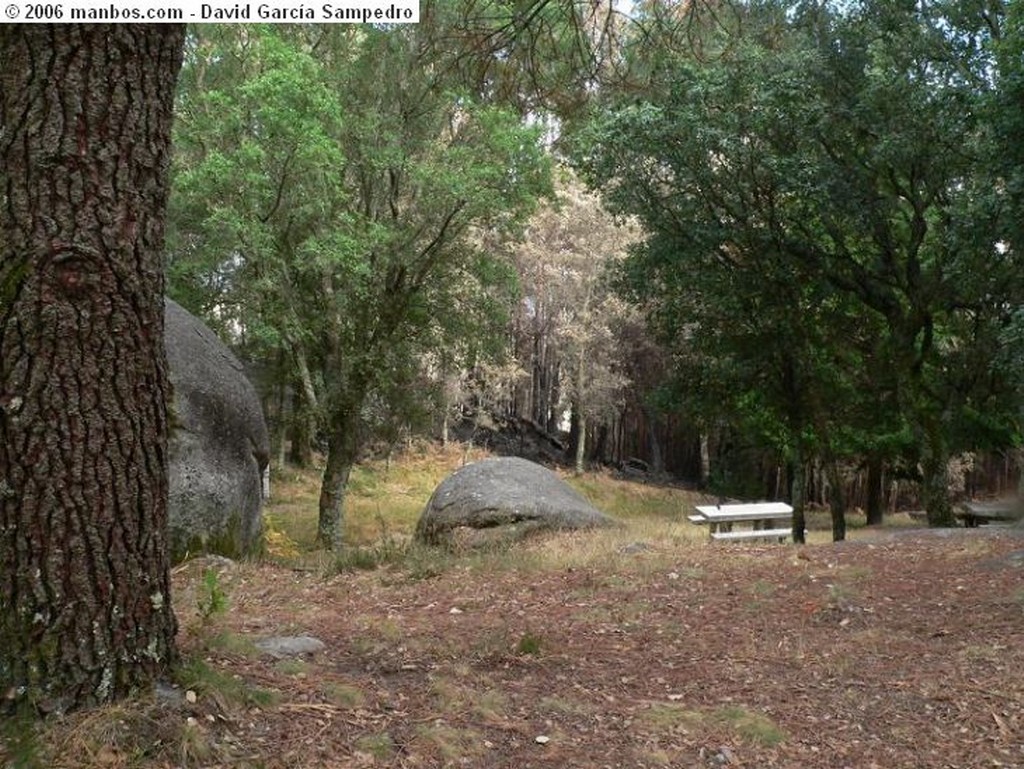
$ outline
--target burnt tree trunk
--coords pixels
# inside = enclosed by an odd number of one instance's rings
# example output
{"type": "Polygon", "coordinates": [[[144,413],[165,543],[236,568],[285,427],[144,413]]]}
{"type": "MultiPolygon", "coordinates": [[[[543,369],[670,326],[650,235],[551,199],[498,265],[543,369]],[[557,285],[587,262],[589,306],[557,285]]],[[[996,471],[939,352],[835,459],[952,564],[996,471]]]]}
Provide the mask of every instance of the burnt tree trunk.
{"type": "Polygon", "coordinates": [[[0,709],[28,707],[48,713],[108,701],[153,683],[174,660],[175,619],[170,606],[167,537],[167,446],[169,385],[163,338],[163,241],[175,83],[181,62],[183,25],[17,25],[0,30],[0,336],[0,698],[0,709]]]}

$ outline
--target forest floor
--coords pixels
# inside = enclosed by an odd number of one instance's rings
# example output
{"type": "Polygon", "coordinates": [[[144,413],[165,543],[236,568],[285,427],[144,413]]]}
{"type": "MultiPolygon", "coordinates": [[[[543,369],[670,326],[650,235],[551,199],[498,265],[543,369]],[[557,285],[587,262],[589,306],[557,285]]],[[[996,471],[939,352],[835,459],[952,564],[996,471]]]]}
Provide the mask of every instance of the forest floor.
{"type": "Polygon", "coordinates": [[[424,551],[385,536],[369,558],[328,565],[296,557],[258,564],[199,559],[176,569],[174,577],[184,667],[174,688],[121,706],[65,717],[23,745],[7,744],[25,767],[478,767],[537,768],[844,767],[1024,767],[1024,529],[988,527],[973,530],[855,529],[846,543],[830,544],[821,535],[806,546],[709,544],[679,511],[677,518],[651,524],[638,515],[618,534],[553,534],[498,552],[454,554],[424,551]],[[255,642],[278,636],[311,636],[324,644],[316,653],[278,658],[261,651],[255,642]]]}

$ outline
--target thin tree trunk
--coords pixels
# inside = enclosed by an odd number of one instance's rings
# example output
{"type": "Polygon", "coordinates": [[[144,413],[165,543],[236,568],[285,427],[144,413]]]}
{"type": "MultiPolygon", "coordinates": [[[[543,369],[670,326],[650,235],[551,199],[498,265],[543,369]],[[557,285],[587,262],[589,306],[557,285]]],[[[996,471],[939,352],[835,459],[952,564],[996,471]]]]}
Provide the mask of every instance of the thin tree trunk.
{"type": "Polygon", "coordinates": [[[665,473],[665,463],[660,441],[657,434],[657,421],[645,409],[644,416],[648,424],[648,430],[649,444],[651,455],[651,460],[650,464],[652,473],[655,477],[662,477],[665,473]]]}
{"type": "Polygon", "coordinates": [[[845,500],[846,496],[841,473],[837,462],[829,460],[825,469],[830,487],[829,503],[831,516],[833,542],[845,541],[846,533],[846,522],[845,518],[846,504],[845,500]]]}
{"type": "Polygon", "coordinates": [[[794,509],[792,535],[795,543],[805,544],[805,514],[807,481],[805,463],[802,453],[798,452],[796,459],[790,463],[790,471],[791,505],[794,509]]]}
{"type": "Polygon", "coordinates": [[[282,346],[278,352],[276,378],[276,416],[273,433],[274,441],[273,450],[277,467],[283,467],[286,459],[286,449],[288,426],[288,422],[286,418],[288,389],[285,360],[287,356],[282,346]]]}
{"type": "Polygon", "coordinates": [[[358,442],[354,433],[356,426],[340,421],[329,437],[327,458],[321,486],[316,544],[328,550],[336,551],[341,549],[343,538],[344,504],[347,487],[351,472],[357,458],[358,442]]]}
{"type": "Polygon", "coordinates": [[[871,526],[882,525],[884,513],[883,492],[883,463],[881,457],[871,455],[868,459],[867,472],[867,490],[866,509],[867,525],[871,526]]]}
{"type": "Polygon", "coordinates": [[[316,412],[307,399],[306,390],[303,388],[296,391],[293,400],[294,408],[289,425],[289,442],[288,461],[297,467],[308,467],[312,464],[313,452],[313,441],[316,428],[316,412]]]}
{"type": "Polygon", "coordinates": [[[575,450],[574,470],[576,475],[582,475],[585,470],[586,441],[587,425],[586,417],[582,409],[577,409],[578,415],[578,435],[575,450]]]}
{"type": "Polygon", "coordinates": [[[290,444],[289,461],[299,467],[307,467],[312,464],[313,442],[316,436],[320,406],[305,350],[299,343],[292,343],[291,347],[296,366],[299,387],[294,400],[296,407],[292,417],[290,429],[290,444]]]}
{"type": "Polygon", "coordinates": [[[183,25],[12,25],[0,30],[0,161],[3,172],[0,193],[0,693],[0,709],[24,706],[48,713],[105,702],[153,684],[175,659],[176,622],[171,609],[167,533],[168,400],[170,396],[165,349],[162,257],[175,83],[181,62],[183,25]]]}
{"type": "Polygon", "coordinates": [[[710,483],[711,475],[711,464],[710,441],[709,436],[706,430],[701,430],[699,436],[700,464],[700,488],[707,488],[710,483]]]}

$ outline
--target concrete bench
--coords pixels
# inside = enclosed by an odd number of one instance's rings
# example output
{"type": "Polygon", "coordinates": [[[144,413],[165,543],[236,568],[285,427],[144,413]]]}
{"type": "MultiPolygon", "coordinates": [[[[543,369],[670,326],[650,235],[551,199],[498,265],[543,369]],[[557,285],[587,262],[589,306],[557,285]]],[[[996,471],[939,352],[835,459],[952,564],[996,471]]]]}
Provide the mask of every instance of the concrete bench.
{"type": "Polygon", "coordinates": [[[692,524],[708,526],[710,539],[720,541],[777,540],[784,541],[792,534],[792,521],[793,509],[789,504],[778,502],[762,502],[696,506],[696,513],[687,517],[692,524]],[[750,528],[734,529],[735,524],[745,524],[750,528]]]}

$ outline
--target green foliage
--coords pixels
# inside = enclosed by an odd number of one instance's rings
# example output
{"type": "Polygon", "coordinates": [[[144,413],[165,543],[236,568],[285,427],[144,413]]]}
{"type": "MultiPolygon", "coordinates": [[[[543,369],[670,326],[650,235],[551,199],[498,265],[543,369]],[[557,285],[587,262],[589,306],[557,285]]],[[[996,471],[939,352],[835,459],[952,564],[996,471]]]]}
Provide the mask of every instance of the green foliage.
{"type": "Polygon", "coordinates": [[[340,544],[341,503],[349,471],[367,437],[376,435],[393,444],[407,426],[427,422],[438,387],[433,361],[442,351],[452,365],[467,365],[497,350],[514,285],[512,272],[483,236],[498,242],[515,234],[541,195],[550,193],[550,164],[541,147],[539,128],[526,126],[516,114],[476,97],[425,52],[427,26],[397,29],[359,28],[198,27],[193,31],[183,72],[171,217],[169,270],[171,293],[243,340],[254,357],[288,362],[280,368],[301,388],[328,440],[329,458],[321,535],[329,546],[340,544]]]}
{"type": "Polygon", "coordinates": [[[515,650],[517,655],[524,656],[535,656],[540,654],[543,646],[543,637],[530,631],[525,631],[517,642],[515,650]]]}
{"type": "Polygon", "coordinates": [[[5,765],[14,769],[40,769],[47,765],[38,742],[38,717],[34,710],[23,700],[17,713],[11,714],[5,713],[0,722],[0,755],[5,758],[5,765]]]}
{"type": "Polygon", "coordinates": [[[222,587],[218,571],[214,568],[210,567],[204,570],[201,581],[197,588],[197,595],[196,599],[199,616],[203,622],[210,622],[213,618],[222,614],[227,610],[228,602],[227,594],[222,587]]]}
{"type": "Polygon", "coordinates": [[[217,669],[198,657],[192,657],[184,661],[177,673],[177,680],[182,688],[195,691],[200,697],[209,696],[223,706],[244,707],[267,707],[274,704],[279,696],[275,692],[252,686],[242,679],[228,674],[217,669]]]}
{"type": "Polygon", "coordinates": [[[1023,297],[1018,258],[1000,242],[1006,211],[990,163],[996,151],[986,119],[992,41],[990,28],[952,4],[789,5],[774,2],[735,6],[724,22],[697,31],[712,58],[664,50],[642,99],[611,100],[576,138],[578,163],[593,184],[607,186],[607,198],[618,211],[640,215],[652,234],[626,267],[625,282],[635,297],[649,303],[652,326],[675,351],[678,403],[698,411],[706,423],[727,422],[764,442],[790,461],[817,455],[829,462],[844,456],[904,450],[908,464],[941,473],[951,449],[1001,445],[1012,439],[1015,394],[1006,368],[998,364],[1009,312],[1023,297]]]}

